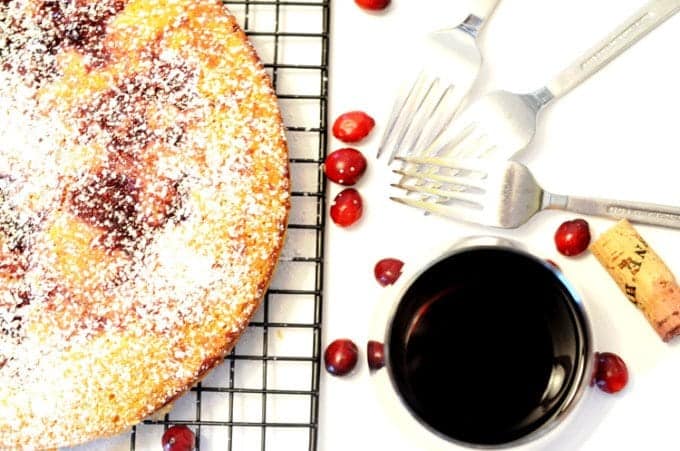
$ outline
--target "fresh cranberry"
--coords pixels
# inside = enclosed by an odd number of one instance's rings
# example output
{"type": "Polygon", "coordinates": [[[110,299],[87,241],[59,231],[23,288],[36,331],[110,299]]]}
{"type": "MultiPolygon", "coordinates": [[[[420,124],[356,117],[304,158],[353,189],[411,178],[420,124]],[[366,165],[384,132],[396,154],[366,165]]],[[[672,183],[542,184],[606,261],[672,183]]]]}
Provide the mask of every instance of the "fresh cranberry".
{"type": "Polygon", "coordinates": [[[602,391],[609,393],[615,393],[623,389],[626,385],[628,381],[628,371],[625,363],[621,357],[613,353],[607,352],[595,353],[595,365],[593,381],[602,391]]]}
{"type": "Polygon", "coordinates": [[[354,2],[362,8],[369,10],[381,10],[386,8],[390,4],[390,0],[355,0],[354,2]]]}
{"type": "Polygon", "coordinates": [[[335,198],[330,208],[330,215],[332,220],[338,225],[342,227],[347,227],[352,225],[358,221],[361,217],[363,212],[363,204],[362,199],[358,191],[353,188],[349,188],[340,192],[335,198]]]}
{"type": "Polygon", "coordinates": [[[366,158],[361,152],[353,148],[341,148],[330,153],[327,157],[324,164],[324,171],[327,177],[332,181],[341,185],[350,186],[355,184],[365,172],[367,164],[366,158]]]}
{"type": "Polygon", "coordinates": [[[363,111],[351,111],[340,115],[334,122],[332,129],[333,135],[338,139],[344,142],[351,143],[359,141],[366,137],[371,131],[375,124],[374,119],[363,111]]]}
{"type": "Polygon", "coordinates": [[[194,450],[195,444],[195,434],[190,428],[184,425],[174,425],[166,430],[162,437],[162,441],[163,451],[190,451],[194,450]]]}
{"type": "Polygon", "coordinates": [[[376,341],[369,340],[367,344],[367,357],[368,365],[371,370],[377,370],[385,366],[384,349],[384,344],[376,341]]]}
{"type": "Polygon", "coordinates": [[[333,375],[340,376],[344,375],[352,371],[356,365],[358,360],[358,349],[355,343],[348,339],[337,339],[329,344],[325,351],[324,356],[325,366],[328,372],[333,375]]]}
{"type": "Polygon", "coordinates": [[[575,219],[563,223],[559,226],[555,234],[554,238],[557,249],[560,253],[566,256],[574,256],[579,254],[587,249],[591,239],[588,222],[582,219],[575,219]]]}
{"type": "Polygon", "coordinates": [[[377,262],[374,268],[374,275],[376,279],[381,286],[385,286],[393,284],[397,281],[401,274],[404,263],[400,260],[392,258],[386,258],[377,262]]]}

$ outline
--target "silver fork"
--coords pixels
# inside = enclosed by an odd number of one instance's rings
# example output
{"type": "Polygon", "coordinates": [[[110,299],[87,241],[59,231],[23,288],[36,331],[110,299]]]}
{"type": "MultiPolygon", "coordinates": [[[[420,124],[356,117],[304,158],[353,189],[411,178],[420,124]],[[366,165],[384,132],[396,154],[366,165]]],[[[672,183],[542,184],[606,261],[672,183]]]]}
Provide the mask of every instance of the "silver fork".
{"type": "Polygon", "coordinates": [[[432,53],[414,82],[405,86],[403,95],[396,98],[377,152],[378,158],[389,148],[389,163],[404,149],[428,147],[432,142],[451,121],[459,108],[463,98],[474,82],[482,63],[482,57],[477,42],[478,35],[500,0],[473,0],[470,13],[458,26],[437,31],[428,36],[427,47],[432,53]],[[456,67],[457,77],[452,76],[456,67]],[[442,52],[434,53],[435,49],[442,52]]]}
{"type": "Polygon", "coordinates": [[[455,117],[449,127],[440,133],[438,127],[434,130],[439,134],[427,148],[417,149],[421,155],[434,155],[454,157],[487,157],[507,159],[527,146],[534,137],[538,113],[550,102],[564,95],[602,68],[620,54],[680,9],[680,0],[651,0],[599,43],[564,70],[545,86],[529,94],[519,94],[501,90],[488,93],[467,107],[455,117]]]}
{"type": "Polygon", "coordinates": [[[537,182],[527,167],[515,161],[487,159],[444,159],[437,157],[396,157],[400,160],[420,169],[394,170],[398,174],[419,180],[426,183],[417,185],[398,184],[392,185],[411,193],[424,194],[427,198],[407,197],[390,197],[395,201],[440,215],[487,226],[506,228],[516,228],[528,221],[532,216],[544,209],[560,209],[588,215],[621,219],[673,228],[680,228],[680,208],[670,206],[639,202],[566,196],[545,191],[537,182]],[[430,186],[432,182],[439,184],[437,188],[430,186]],[[429,169],[438,170],[433,173],[429,169]]]}

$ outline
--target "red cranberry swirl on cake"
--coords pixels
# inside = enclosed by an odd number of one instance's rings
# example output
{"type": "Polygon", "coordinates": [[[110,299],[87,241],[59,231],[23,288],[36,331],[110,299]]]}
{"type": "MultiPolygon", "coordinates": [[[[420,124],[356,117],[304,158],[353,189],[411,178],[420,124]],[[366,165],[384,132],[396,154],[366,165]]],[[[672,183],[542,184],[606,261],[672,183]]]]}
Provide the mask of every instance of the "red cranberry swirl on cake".
{"type": "Polygon", "coordinates": [[[231,350],[265,294],[283,244],[290,202],[288,158],[284,130],[269,76],[234,18],[218,0],[0,0],[0,375],[0,443],[7,448],[58,448],[122,432],[185,393],[231,350]]]}

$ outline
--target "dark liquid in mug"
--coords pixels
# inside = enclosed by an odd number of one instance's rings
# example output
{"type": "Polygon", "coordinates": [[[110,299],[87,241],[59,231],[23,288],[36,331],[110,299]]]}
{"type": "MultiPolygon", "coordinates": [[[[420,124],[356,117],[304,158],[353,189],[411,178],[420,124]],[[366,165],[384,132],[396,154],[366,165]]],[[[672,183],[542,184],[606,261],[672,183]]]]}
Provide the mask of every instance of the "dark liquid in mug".
{"type": "Polygon", "coordinates": [[[582,366],[577,363],[584,351],[586,338],[576,316],[582,313],[575,308],[570,294],[551,270],[543,263],[522,253],[496,248],[479,248],[463,252],[440,262],[421,275],[405,294],[396,313],[389,337],[389,364],[394,382],[409,407],[420,420],[439,432],[456,440],[474,444],[491,445],[511,442],[532,432],[552,417],[572,394],[570,388],[581,376],[582,366]]]}

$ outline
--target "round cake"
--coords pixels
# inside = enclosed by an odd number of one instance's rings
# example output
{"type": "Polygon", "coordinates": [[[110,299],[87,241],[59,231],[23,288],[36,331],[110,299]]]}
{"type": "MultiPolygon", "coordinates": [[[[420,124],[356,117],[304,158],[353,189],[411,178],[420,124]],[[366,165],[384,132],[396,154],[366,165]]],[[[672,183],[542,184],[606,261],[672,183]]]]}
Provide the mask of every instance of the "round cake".
{"type": "Polygon", "coordinates": [[[231,350],[265,295],[283,244],[290,202],[289,166],[284,130],[270,79],[242,29],[218,0],[1,0],[0,5],[0,377],[0,443],[7,448],[57,448],[119,433],[165,406],[192,387],[231,350]]]}

